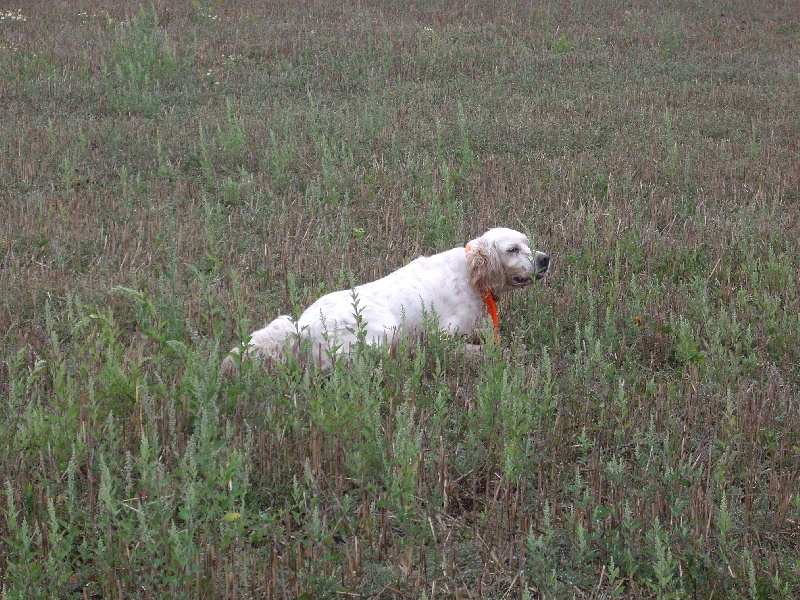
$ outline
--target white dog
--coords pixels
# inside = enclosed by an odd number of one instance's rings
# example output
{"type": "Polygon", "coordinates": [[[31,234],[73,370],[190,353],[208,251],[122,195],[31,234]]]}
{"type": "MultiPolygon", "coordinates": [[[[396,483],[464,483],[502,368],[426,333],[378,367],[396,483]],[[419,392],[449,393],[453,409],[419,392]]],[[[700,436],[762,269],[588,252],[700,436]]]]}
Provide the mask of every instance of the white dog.
{"type": "MultiPolygon", "coordinates": [[[[550,265],[550,257],[545,253],[531,250],[527,236],[517,231],[506,228],[494,228],[467,244],[429,257],[420,257],[394,272],[376,281],[323,296],[304,311],[296,322],[288,316],[280,316],[262,329],[253,332],[246,353],[264,357],[268,360],[281,360],[289,353],[296,353],[303,342],[309,340],[314,361],[323,368],[328,368],[339,355],[348,353],[351,345],[357,342],[359,334],[370,344],[391,343],[403,329],[412,335],[423,333],[428,320],[435,316],[439,329],[470,339],[476,339],[488,314],[494,320],[495,336],[498,340],[496,298],[505,292],[526,286],[543,277],[550,265]]],[[[230,374],[234,368],[233,356],[227,356],[222,366],[223,373],[230,374]]]]}

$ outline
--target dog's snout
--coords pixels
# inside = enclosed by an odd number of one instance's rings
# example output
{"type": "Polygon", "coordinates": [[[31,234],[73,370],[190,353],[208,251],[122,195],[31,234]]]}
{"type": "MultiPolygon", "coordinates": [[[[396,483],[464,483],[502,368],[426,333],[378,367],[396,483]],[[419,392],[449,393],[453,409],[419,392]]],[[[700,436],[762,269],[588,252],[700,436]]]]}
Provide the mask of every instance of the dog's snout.
{"type": "Polygon", "coordinates": [[[548,270],[550,263],[550,256],[547,254],[541,254],[537,257],[536,264],[537,271],[544,271],[548,270]]]}

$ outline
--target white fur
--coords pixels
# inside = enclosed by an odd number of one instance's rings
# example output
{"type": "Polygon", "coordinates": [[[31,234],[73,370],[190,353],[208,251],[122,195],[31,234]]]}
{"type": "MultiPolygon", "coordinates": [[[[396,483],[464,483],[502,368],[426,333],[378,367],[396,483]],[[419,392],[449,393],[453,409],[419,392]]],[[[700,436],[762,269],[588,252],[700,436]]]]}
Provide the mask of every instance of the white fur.
{"type": "MultiPolygon", "coordinates": [[[[359,327],[355,314],[356,300],[366,341],[372,344],[391,343],[402,328],[412,335],[423,332],[426,318],[436,317],[439,329],[468,338],[475,338],[488,317],[484,296],[488,291],[496,297],[510,290],[527,285],[542,277],[549,265],[549,257],[544,253],[531,251],[527,237],[522,233],[506,228],[494,228],[467,244],[429,257],[420,257],[394,272],[376,281],[323,296],[302,313],[296,323],[288,316],[280,316],[262,329],[253,332],[246,353],[265,357],[269,360],[282,360],[288,352],[296,353],[301,342],[309,339],[314,361],[324,368],[330,366],[332,357],[349,352],[350,346],[356,342],[359,327]]],[[[230,356],[223,362],[223,372],[230,373],[234,363],[230,356]]]]}

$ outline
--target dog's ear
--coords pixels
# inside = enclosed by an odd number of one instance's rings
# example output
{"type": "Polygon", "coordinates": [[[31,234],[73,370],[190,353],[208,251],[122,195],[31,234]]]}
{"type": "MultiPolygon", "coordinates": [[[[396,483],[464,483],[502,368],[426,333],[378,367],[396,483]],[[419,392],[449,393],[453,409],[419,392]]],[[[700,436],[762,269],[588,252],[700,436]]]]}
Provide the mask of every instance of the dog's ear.
{"type": "Polygon", "coordinates": [[[482,293],[490,292],[497,293],[503,288],[505,281],[505,274],[496,249],[493,243],[487,241],[483,238],[478,238],[469,242],[466,247],[467,261],[472,285],[482,293]]]}

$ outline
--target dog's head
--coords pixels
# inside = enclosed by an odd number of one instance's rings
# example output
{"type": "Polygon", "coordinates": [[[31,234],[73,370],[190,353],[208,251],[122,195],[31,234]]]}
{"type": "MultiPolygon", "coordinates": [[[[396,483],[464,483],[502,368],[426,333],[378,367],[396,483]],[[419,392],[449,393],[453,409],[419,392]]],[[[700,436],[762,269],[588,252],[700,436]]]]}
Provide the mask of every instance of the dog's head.
{"type": "Polygon", "coordinates": [[[548,254],[530,249],[528,237],[517,231],[506,228],[493,228],[480,237],[469,242],[466,247],[467,260],[472,285],[482,293],[490,292],[495,295],[531,284],[536,280],[542,279],[550,266],[550,258],[548,254]]]}

